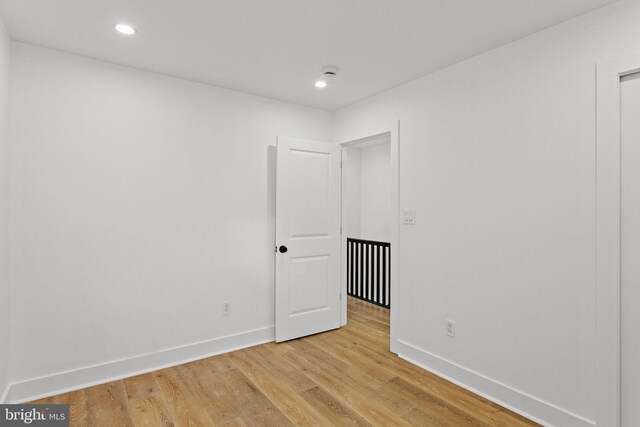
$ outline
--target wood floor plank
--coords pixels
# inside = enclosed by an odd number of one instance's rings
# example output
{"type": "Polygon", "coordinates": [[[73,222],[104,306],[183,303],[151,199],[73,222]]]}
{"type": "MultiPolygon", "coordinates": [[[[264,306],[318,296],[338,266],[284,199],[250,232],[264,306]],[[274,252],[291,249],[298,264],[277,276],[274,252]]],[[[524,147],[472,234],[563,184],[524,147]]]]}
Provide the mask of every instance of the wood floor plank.
{"type": "MultiPolygon", "coordinates": [[[[465,411],[459,410],[453,405],[439,399],[408,382],[400,378],[395,378],[384,385],[392,393],[406,398],[414,403],[414,409],[418,409],[432,420],[444,427],[487,427],[491,425],[481,421],[465,411]]],[[[409,414],[405,414],[405,419],[415,419],[416,414],[413,409],[409,414]]]]}
{"type": "Polygon", "coordinates": [[[280,344],[269,343],[134,377],[39,400],[36,403],[70,403],[71,426],[157,426],[172,427],[220,426],[231,427],[369,425],[380,426],[531,427],[537,424],[393,355],[389,350],[389,310],[348,297],[349,322],[346,327],[280,344]]]}
{"type": "MultiPolygon", "coordinates": [[[[291,365],[286,363],[282,363],[283,359],[282,356],[290,352],[281,353],[279,356],[273,352],[269,346],[259,346],[244,350],[254,356],[253,360],[265,369],[274,373],[293,390],[298,393],[318,385],[302,372],[291,365]]],[[[294,348],[287,346],[292,350],[294,348]]]]}
{"type": "Polygon", "coordinates": [[[319,334],[307,339],[312,343],[318,347],[323,349],[341,361],[348,364],[372,377],[381,384],[386,382],[395,377],[395,375],[386,369],[378,369],[375,363],[369,358],[358,357],[356,353],[342,346],[330,337],[323,334],[319,334]]]}
{"type": "Polygon", "coordinates": [[[153,377],[163,397],[172,420],[177,427],[181,426],[198,427],[210,426],[213,424],[204,411],[196,404],[196,400],[181,380],[175,368],[169,368],[153,372],[153,377]]]}
{"type": "Polygon", "coordinates": [[[88,410],[87,417],[87,424],[93,427],[127,426],[134,425],[129,412],[128,408],[126,392],[121,381],[115,381],[105,384],[88,388],[87,391],[88,401],[92,403],[87,405],[88,410]]]}
{"type": "Polygon", "coordinates": [[[367,421],[353,410],[346,406],[339,400],[318,385],[302,393],[300,395],[316,408],[323,413],[324,417],[330,421],[331,425],[339,426],[342,425],[351,425],[372,427],[374,425],[367,421]]]}
{"type": "Polygon", "coordinates": [[[243,420],[246,420],[250,425],[261,426],[293,426],[291,422],[242,372],[237,369],[232,369],[216,374],[220,376],[228,389],[232,391],[244,415],[243,420]]]}
{"type": "Polygon", "coordinates": [[[281,355],[290,351],[293,351],[293,348],[289,346],[286,342],[282,343],[271,342],[264,345],[267,349],[268,348],[278,355],[281,355]]]}
{"type": "MultiPolygon", "coordinates": [[[[439,419],[438,421],[439,415],[429,411],[424,411],[418,408],[414,408],[402,417],[412,425],[416,427],[449,427],[451,426],[446,419],[444,420],[447,424],[443,425],[439,419]]],[[[454,427],[465,427],[464,424],[460,426],[454,425],[454,427]]]]}
{"type": "Polygon", "coordinates": [[[231,356],[234,361],[235,366],[243,372],[280,410],[283,414],[297,426],[319,426],[326,425],[330,421],[325,418],[311,405],[306,401],[291,388],[277,375],[263,367],[255,352],[236,352],[231,356]]]}
{"type": "Polygon", "coordinates": [[[376,329],[371,328],[365,323],[354,320],[348,323],[345,329],[351,332],[358,334],[359,338],[363,338],[367,341],[376,344],[374,345],[378,348],[384,349],[388,351],[390,344],[388,337],[388,332],[384,332],[376,329]]]}
{"type": "Polygon", "coordinates": [[[63,396],[59,403],[66,403],[70,405],[69,407],[70,425],[81,427],[89,426],[88,421],[88,402],[89,400],[87,394],[86,389],[79,390],[68,393],[63,396]]]}
{"type": "Polygon", "coordinates": [[[347,321],[357,322],[365,325],[368,327],[383,333],[384,334],[388,333],[389,329],[389,325],[388,321],[380,318],[377,314],[373,313],[367,313],[365,314],[359,313],[351,316],[347,321]]]}
{"type": "Polygon", "coordinates": [[[214,373],[222,372],[233,368],[233,365],[230,360],[228,354],[222,354],[199,361],[197,362],[205,364],[210,371],[214,373]]]}
{"type": "Polygon", "coordinates": [[[178,372],[180,378],[196,398],[199,406],[208,414],[210,420],[216,425],[227,425],[231,423],[236,422],[244,416],[241,406],[237,401],[233,392],[225,385],[223,377],[217,374],[222,372],[226,372],[235,367],[228,358],[225,363],[231,368],[222,370],[217,373],[212,372],[210,368],[211,366],[208,360],[201,361],[180,366],[178,372]]]}
{"type": "Polygon", "coordinates": [[[135,377],[127,378],[123,380],[124,387],[128,398],[128,406],[131,418],[135,426],[148,427],[160,426],[171,427],[175,425],[171,418],[165,401],[152,374],[144,374],[135,377]]]}
{"type": "Polygon", "coordinates": [[[396,393],[388,387],[385,387],[386,383],[375,389],[377,400],[387,407],[395,414],[401,417],[415,407],[415,403],[396,393]]]}
{"type": "Polygon", "coordinates": [[[76,426],[87,426],[87,402],[86,389],[83,389],[71,392],[45,398],[30,402],[32,404],[69,404],[69,408],[70,424],[76,426]]]}
{"type": "MultiPolygon", "coordinates": [[[[345,379],[353,381],[354,385],[360,385],[364,387],[369,387],[379,385],[388,380],[388,377],[383,380],[377,378],[373,372],[366,370],[357,369],[352,365],[333,354],[329,349],[322,349],[318,346],[312,344],[311,340],[304,340],[310,345],[307,347],[301,347],[296,351],[302,354],[305,358],[322,366],[329,372],[333,372],[345,379]]],[[[292,344],[294,347],[296,344],[292,344]]]]}
{"type": "Polygon", "coordinates": [[[308,351],[296,351],[285,355],[288,361],[302,370],[321,386],[335,396],[340,398],[346,404],[353,409],[369,422],[377,426],[407,426],[408,424],[398,416],[382,402],[376,402],[375,390],[364,381],[364,376],[356,378],[348,371],[334,369],[338,364],[333,361],[324,360],[322,356],[308,351]]]}

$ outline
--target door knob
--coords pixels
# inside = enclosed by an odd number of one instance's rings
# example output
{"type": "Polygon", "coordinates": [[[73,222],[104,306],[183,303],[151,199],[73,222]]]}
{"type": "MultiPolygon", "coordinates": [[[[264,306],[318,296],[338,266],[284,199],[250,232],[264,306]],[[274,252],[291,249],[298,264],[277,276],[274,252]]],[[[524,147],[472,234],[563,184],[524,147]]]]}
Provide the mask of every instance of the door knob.
{"type": "Polygon", "coordinates": [[[279,248],[279,252],[281,253],[285,253],[289,250],[288,249],[286,246],[282,245],[279,248]]]}

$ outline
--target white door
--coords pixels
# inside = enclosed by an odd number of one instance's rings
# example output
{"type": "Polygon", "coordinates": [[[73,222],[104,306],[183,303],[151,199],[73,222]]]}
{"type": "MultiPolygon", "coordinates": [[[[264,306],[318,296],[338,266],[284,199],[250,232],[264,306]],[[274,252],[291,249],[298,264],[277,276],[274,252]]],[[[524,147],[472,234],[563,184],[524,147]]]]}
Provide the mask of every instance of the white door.
{"type": "Polygon", "coordinates": [[[640,73],[623,78],[620,86],[621,94],[621,254],[621,419],[622,427],[638,426],[640,421],[640,73]]]}
{"type": "Polygon", "coordinates": [[[340,295],[341,289],[340,273],[341,261],[340,233],[341,209],[341,150],[340,145],[279,136],[277,145],[276,208],[276,341],[280,342],[340,327],[341,315],[340,295]]]}

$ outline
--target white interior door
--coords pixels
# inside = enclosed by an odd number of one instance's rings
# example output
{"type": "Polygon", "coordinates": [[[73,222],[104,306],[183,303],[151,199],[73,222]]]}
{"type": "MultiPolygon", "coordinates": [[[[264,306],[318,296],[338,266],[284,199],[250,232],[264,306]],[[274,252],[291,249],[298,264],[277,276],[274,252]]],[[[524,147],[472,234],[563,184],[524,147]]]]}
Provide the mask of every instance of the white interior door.
{"type": "Polygon", "coordinates": [[[276,208],[276,341],[280,342],[340,327],[341,315],[340,296],[341,288],[340,274],[341,262],[340,230],[341,212],[341,150],[340,145],[279,136],[277,145],[276,208]]]}
{"type": "Polygon", "coordinates": [[[620,85],[621,95],[621,247],[621,422],[622,427],[630,427],[640,425],[640,225],[640,73],[623,78],[620,85]]]}

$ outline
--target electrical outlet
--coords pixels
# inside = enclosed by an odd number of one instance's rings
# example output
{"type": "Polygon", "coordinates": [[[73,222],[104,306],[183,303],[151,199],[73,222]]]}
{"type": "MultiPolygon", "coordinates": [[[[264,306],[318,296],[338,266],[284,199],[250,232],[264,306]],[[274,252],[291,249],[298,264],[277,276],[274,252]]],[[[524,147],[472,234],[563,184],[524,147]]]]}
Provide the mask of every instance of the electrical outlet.
{"type": "Polygon", "coordinates": [[[230,314],[231,306],[231,301],[224,301],[223,304],[223,315],[225,315],[225,316],[230,314]]]}
{"type": "Polygon", "coordinates": [[[446,320],[446,335],[453,338],[454,336],[455,338],[455,322],[451,320],[446,320]]]}

